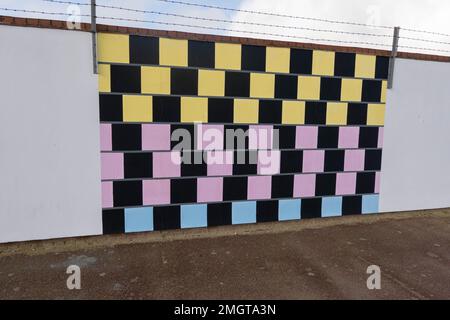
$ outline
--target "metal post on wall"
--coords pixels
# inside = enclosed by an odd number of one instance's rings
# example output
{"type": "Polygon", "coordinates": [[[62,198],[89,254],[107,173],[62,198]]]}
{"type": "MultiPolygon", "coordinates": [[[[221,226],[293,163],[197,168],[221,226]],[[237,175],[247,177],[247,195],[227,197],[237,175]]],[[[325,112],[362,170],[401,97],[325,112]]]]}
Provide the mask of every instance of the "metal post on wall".
{"type": "Polygon", "coordinates": [[[388,84],[387,86],[389,90],[393,88],[393,81],[395,64],[395,60],[397,56],[399,39],[400,27],[395,27],[394,30],[393,38],[393,42],[391,54],[389,62],[389,63],[388,84]]]}
{"type": "Polygon", "coordinates": [[[97,36],[96,15],[96,0],[91,0],[91,24],[92,42],[93,62],[93,70],[94,74],[98,74],[97,52],[97,36]]]}

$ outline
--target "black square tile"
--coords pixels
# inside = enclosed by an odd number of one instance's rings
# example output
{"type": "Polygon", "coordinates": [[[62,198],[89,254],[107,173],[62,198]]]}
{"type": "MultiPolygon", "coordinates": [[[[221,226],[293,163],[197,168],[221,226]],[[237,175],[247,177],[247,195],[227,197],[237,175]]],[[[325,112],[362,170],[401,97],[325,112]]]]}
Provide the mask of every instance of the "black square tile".
{"type": "Polygon", "coordinates": [[[275,98],[282,99],[297,99],[298,91],[298,76],[286,75],[276,75],[275,78],[275,98]]]}
{"type": "Polygon", "coordinates": [[[321,82],[320,100],[333,101],[340,101],[341,99],[341,92],[342,80],[339,78],[334,78],[322,77],[321,82]]]}
{"type": "Polygon", "coordinates": [[[122,65],[111,65],[111,91],[115,93],[141,93],[141,71],[140,66],[122,65]]]}
{"type": "Polygon", "coordinates": [[[171,204],[192,203],[197,203],[197,179],[172,179],[171,182],[171,204]]]}
{"type": "Polygon", "coordinates": [[[225,149],[228,150],[244,150],[249,149],[249,134],[248,136],[249,129],[249,125],[224,125],[225,144],[226,142],[225,149]]]}
{"type": "Polygon", "coordinates": [[[166,230],[181,229],[181,219],[180,206],[165,206],[163,207],[153,207],[153,222],[155,231],[162,230],[166,230]]]}
{"type": "Polygon", "coordinates": [[[334,74],[335,76],[350,77],[354,77],[355,75],[355,68],[356,54],[354,53],[347,53],[337,52],[335,55],[335,69],[334,74]]]}
{"type": "Polygon", "coordinates": [[[305,110],[305,124],[310,125],[322,125],[326,124],[327,104],[324,102],[308,102],[307,100],[305,110]]]}
{"type": "Polygon", "coordinates": [[[327,150],[325,153],[325,161],[324,168],[325,172],[339,172],[344,171],[345,150],[327,150]]]}
{"type": "Polygon", "coordinates": [[[223,194],[223,199],[224,201],[247,200],[248,182],[248,177],[224,177],[223,194]]]}
{"type": "Polygon", "coordinates": [[[129,39],[130,47],[130,63],[140,64],[144,64],[159,65],[159,38],[134,35],[130,35],[129,39]]]}
{"type": "Polygon", "coordinates": [[[379,102],[381,101],[382,81],[380,80],[363,80],[362,95],[362,101],[365,102],[379,102]]]}
{"type": "Polygon", "coordinates": [[[270,201],[258,201],[257,204],[257,208],[256,212],[257,218],[257,222],[271,222],[278,221],[278,201],[274,200],[270,201]]]}
{"type": "Polygon", "coordinates": [[[146,153],[124,153],[124,176],[126,179],[137,178],[152,178],[152,153],[146,153]]]}
{"type": "Polygon", "coordinates": [[[378,144],[379,128],[377,127],[361,127],[360,129],[359,142],[359,148],[377,148],[378,144]]]}
{"type": "Polygon", "coordinates": [[[374,193],[375,191],[375,184],[376,176],[375,172],[361,172],[357,174],[356,189],[356,193],[359,194],[367,194],[374,193]]]}
{"type": "Polygon", "coordinates": [[[350,103],[348,104],[347,115],[347,124],[350,125],[366,125],[367,121],[367,114],[368,108],[367,104],[361,103],[350,103]]]}
{"type": "Polygon", "coordinates": [[[282,101],[278,100],[260,100],[259,103],[259,123],[262,124],[281,124],[282,118],[282,101]]]}
{"type": "Polygon", "coordinates": [[[297,150],[293,151],[281,151],[280,170],[281,174],[288,173],[301,173],[302,171],[303,157],[303,152],[300,150],[297,150]]]}
{"type": "Polygon", "coordinates": [[[264,46],[246,45],[242,45],[242,70],[251,71],[265,71],[266,59],[266,47],[264,46]]]}
{"type": "Polygon", "coordinates": [[[325,174],[317,174],[316,177],[316,196],[330,196],[335,195],[336,189],[336,174],[334,173],[327,173],[325,174]]]}
{"type": "Polygon", "coordinates": [[[192,67],[215,68],[215,43],[211,42],[201,41],[189,40],[188,45],[188,65],[192,67]]]}
{"type": "Polygon", "coordinates": [[[195,150],[196,146],[196,142],[194,138],[196,133],[196,126],[193,124],[171,124],[171,150],[181,150],[180,146],[186,149],[191,150],[195,150]],[[189,141],[185,141],[183,137],[190,137],[189,141]],[[190,148],[186,148],[188,147],[190,141],[190,148]]]}
{"type": "Polygon", "coordinates": [[[345,196],[347,197],[343,197],[342,206],[342,214],[343,216],[350,215],[358,215],[362,213],[362,197],[360,196],[345,196]]]}
{"type": "Polygon", "coordinates": [[[227,71],[225,75],[225,95],[229,97],[250,97],[250,74],[246,72],[235,72],[227,71]]]}
{"type": "Polygon", "coordinates": [[[181,118],[181,106],[180,97],[160,96],[153,96],[153,118],[154,122],[180,122],[181,118]]]}
{"type": "Polygon", "coordinates": [[[198,95],[198,70],[193,69],[171,68],[171,94],[178,95],[198,95]]]}
{"type": "Polygon", "coordinates": [[[325,127],[319,127],[318,134],[318,148],[321,149],[336,148],[338,147],[339,139],[339,127],[334,127],[329,126],[325,127]]]}
{"type": "Polygon", "coordinates": [[[203,151],[184,151],[182,152],[181,175],[183,177],[202,177],[207,175],[207,164],[203,160],[203,151]]]}
{"type": "Polygon", "coordinates": [[[214,204],[207,204],[207,219],[208,227],[228,225],[232,224],[232,203],[216,203],[214,204]]]}
{"type": "Polygon", "coordinates": [[[274,141],[274,149],[276,149],[275,146],[277,138],[278,137],[279,146],[277,147],[280,149],[295,149],[296,131],[296,127],[294,126],[275,126],[274,129],[273,139],[274,141]]]}
{"type": "Polygon", "coordinates": [[[279,198],[292,198],[293,196],[294,176],[292,175],[282,175],[284,176],[278,175],[280,176],[272,176],[272,198],[276,199],[279,198]]]}
{"type": "Polygon", "coordinates": [[[233,123],[234,119],[234,99],[226,98],[208,98],[208,122],[213,123],[233,123]]]}
{"type": "Polygon", "coordinates": [[[382,151],[381,149],[378,149],[374,150],[366,150],[365,155],[365,170],[368,171],[379,171],[381,170],[382,156],[382,151]]]}
{"type": "Polygon", "coordinates": [[[313,52],[312,50],[302,49],[291,49],[290,62],[290,73],[299,74],[304,74],[311,75],[312,73],[312,68],[313,52]]]}
{"type": "Polygon", "coordinates": [[[388,79],[389,63],[389,57],[379,56],[377,56],[376,61],[376,68],[375,77],[379,79],[388,79]]]}
{"type": "Polygon", "coordinates": [[[115,121],[119,122],[123,121],[123,102],[122,95],[100,94],[99,102],[100,110],[100,121],[110,122],[115,122],[115,121]]]}
{"type": "Polygon", "coordinates": [[[234,175],[257,175],[257,151],[241,150],[239,151],[234,151],[233,174],[234,175]]]}
{"type": "Polygon", "coordinates": [[[142,148],[142,143],[141,124],[112,124],[112,147],[114,151],[140,151],[142,148]]]}
{"type": "Polygon", "coordinates": [[[138,206],[142,206],[142,181],[113,181],[113,192],[114,206],[117,207],[138,206]]]}
{"type": "Polygon", "coordinates": [[[322,205],[322,199],[320,198],[313,198],[309,199],[302,199],[301,202],[301,219],[306,219],[319,218],[321,217],[322,205]]]}
{"type": "Polygon", "coordinates": [[[103,234],[118,234],[125,233],[125,222],[124,209],[111,209],[107,210],[103,210],[102,215],[103,234]]]}

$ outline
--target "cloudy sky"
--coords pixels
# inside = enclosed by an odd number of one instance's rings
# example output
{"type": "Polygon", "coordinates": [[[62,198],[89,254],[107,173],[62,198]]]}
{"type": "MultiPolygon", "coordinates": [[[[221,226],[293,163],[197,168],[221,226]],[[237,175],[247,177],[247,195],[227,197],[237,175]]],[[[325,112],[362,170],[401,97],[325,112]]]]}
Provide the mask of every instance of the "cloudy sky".
{"type": "MultiPolygon", "coordinates": [[[[205,33],[222,34],[259,38],[282,39],[293,41],[371,47],[382,49],[389,49],[392,42],[391,35],[393,30],[384,28],[374,28],[357,25],[330,23],[321,20],[346,21],[361,24],[402,27],[400,45],[402,51],[416,51],[434,54],[450,55],[450,36],[412,32],[404,29],[425,30],[438,33],[450,34],[450,1],[446,0],[284,0],[180,0],[178,1],[218,6],[247,11],[261,11],[284,15],[296,16],[297,18],[277,16],[272,16],[178,4],[165,0],[96,0],[99,5],[97,16],[168,23],[164,24],[106,19],[100,19],[98,23],[125,25],[158,29],[166,29],[205,33]],[[142,13],[101,7],[102,5],[117,6],[134,9],[186,16],[182,17],[151,13],[142,13]],[[433,49],[448,50],[439,53],[431,50],[406,48],[406,46],[433,49]],[[414,41],[405,38],[415,38],[439,42],[414,41]],[[189,17],[213,19],[225,21],[210,21],[195,19],[189,17]],[[361,35],[337,33],[342,31],[360,33],[361,35]],[[297,17],[316,18],[311,20],[297,17]],[[267,24],[277,26],[261,26],[267,24]],[[208,29],[217,28],[227,30],[208,29]],[[204,28],[190,27],[199,26],[204,28]]],[[[49,3],[43,0],[0,0],[0,8],[10,8],[51,12],[67,12],[68,4],[49,3]]],[[[21,16],[42,17],[57,19],[66,19],[66,16],[43,16],[37,13],[9,12],[0,10],[0,14],[21,16]]],[[[79,6],[81,14],[90,14],[90,6],[79,6]]],[[[89,0],[71,0],[80,3],[89,3],[89,0]]],[[[81,19],[88,21],[90,19],[86,17],[81,19]]]]}

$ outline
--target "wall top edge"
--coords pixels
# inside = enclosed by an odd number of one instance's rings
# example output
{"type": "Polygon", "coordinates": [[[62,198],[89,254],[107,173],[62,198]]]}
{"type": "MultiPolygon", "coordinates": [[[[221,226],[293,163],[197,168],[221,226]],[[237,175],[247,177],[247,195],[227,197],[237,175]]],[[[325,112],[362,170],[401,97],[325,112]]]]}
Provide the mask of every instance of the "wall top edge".
{"type": "MultiPolygon", "coordinates": [[[[390,51],[384,50],[366,48],[346,46],[327,45],[312,43],[293,42],[287,41],[261,39],[242,37],[205,34],[188,32],[172,31],[111,25],[97,24],[97,32],[128,34],[171,38],[187,40],[193,40],[217,42],[232,43],[251,45],[292,48],[354,53],[371,55],[386,56],[390,56],[390,51]]],[[[0,15],[0,25],[24,27],[33,27],[74,31],[67,29],[66,21],[56,20],[16,17],[0,15]]],[[[444,62],[450,62],[450,56],[446,56],[405,52],[399,52],[397,57],[407,59],[444,62]]],[[[81,29],[75,31],[90,32],[91,28],[89,23],[81,23],[81,29]]]]}

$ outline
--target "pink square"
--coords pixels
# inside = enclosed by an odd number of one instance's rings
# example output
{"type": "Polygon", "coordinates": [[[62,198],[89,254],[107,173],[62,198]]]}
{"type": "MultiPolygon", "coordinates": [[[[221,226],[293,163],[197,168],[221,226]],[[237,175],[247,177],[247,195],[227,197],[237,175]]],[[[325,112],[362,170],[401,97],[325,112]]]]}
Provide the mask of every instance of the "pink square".
{"type": "Polygon", "coordinates": [[[123,153],[101,153],[101,179],[104,180],[123,179],[124,175],[123,157],[123,153]]]}
{"type": "Polygon", "coordinates": [[[114,206],[113,203],[113,182],[111,181],[106,181],[108,182],[103,182],[101,183],[102,187],[102,208],[110,208],[114,206]]]}
{"type": "Polygon", "coordinates": [[[181,177],[181,156],[179,151],[174,151],[172,152],[157,152],[153,153],[153,177],[158,178],[181,177]]]}
{"type": "Polygon", "coordinates": [[[280,160],[281,152],[278,150],[260,150],[262,151],[258,151],[258,166],[257,170],[258,174],[265,175],[271,175],[280,173],[280,160]]]}
{"type": "Polygon", "coordinates": [[[365,150],[346,150],[345,152],[345,156],[344,171],[363,171],[364,169],[365,154],[365,150]]]}
{"type": "Polygon", "coordinates": [[[359,127],[340,127],[339,132],[339,148],[348,149],[354,148],[358,148],[359,142],[359,127]]]}
{"type": "Polygon", "coordinates": [[[380,188],[381,178],[381,174],[380,172],[376,172],[375,181],[375,193],[380,193],[380,188]]]}
{"type": "Polygon", "coordinates": [[[101,124],[100,127],[100,141],[101,151],[111,151],[112,149],[112,133],[111,124],[101,124]]]}
{"type": "Polygon", "coordinates": [[[143,182],[143,205],[151,205],[170,204],[170,180],[147,180],[143,182]]]}
{"type": "Polygon", "coordinates": [[[228,176],[233,174],[233,159],[234,159],[232,151],[207,151],[207,172],[208,176],[228,176]]]}
{"type": "Polygon", "coordinates": [[[156,151],[171,150],[171,134],[170,125],[164,124],[142,124],[142,150],[151,151],[156,151]]]}
{"type": "Polygon", "coordinates": [[[273,126],[267,126],[260,125],[256,126],[250,126],[248,134],[249,134],[249,149],[252,150],[260,150],[260,149],[264,150],[273,148],[273,126]]]}
{"type": "Polygon", "coordinates": [[[356,193],[356,182],[357,174],[355,173],[339,173],[337,174],[336,183],[336,195],[352,195],[356,193]]]}
{"type": "Polygon", "coordinates": [[[303,172],[308,173],[324,172],[324,158],[325,154],[324,150],[306,150],[303,154],[303,172]]]}
{"type": "Polygon", "coordinates": [[[317,148],[318,140],[318,127],[312,126],[297,126],[296,131],[296,149],[315,149],[317,148]]]}
{"type": "Polygon", "coordinates": [[[295,175],[294,180],[294,197],[314,197],[315,195],[316,177],[316,175],[312,174],[307,174],[305,175],[295,175]]]}
{"type": "Polygon", "coordinates": [[[199,178],[197,181],[197,202],[201,203],[204,202],[217,202],[223,200],[223,178],[199,178]]]}
{"type": "Polygon", "coordinates": [[[201,124],[197,126],[197,150],[224,150],[224,125],[209,125],[201,124]]]}
{"type": "Polygon", "coordinates": [[[252,176],[248,178],[248,200],[269,199],[271,198],[271,192],[272,176],[252,176]]]}
{"type": "Polygon", "coordinates": [[[384,127],[380,127],[379,129],[378,138],[378,148],[383,148],[384,138],[384,127]]]}

